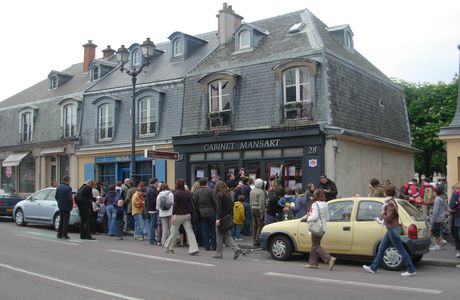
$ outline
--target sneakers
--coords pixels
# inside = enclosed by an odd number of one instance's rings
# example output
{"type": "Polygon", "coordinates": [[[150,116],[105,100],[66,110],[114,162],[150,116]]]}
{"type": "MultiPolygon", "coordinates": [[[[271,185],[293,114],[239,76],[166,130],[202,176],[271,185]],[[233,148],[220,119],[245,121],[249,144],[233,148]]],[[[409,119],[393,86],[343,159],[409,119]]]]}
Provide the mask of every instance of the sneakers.
{"type": "Polygon", "coordinates": [[[444,239],[442,239],[441,242],[440,246],[442,247],[443,246],[447,244],[448,242],[444,239]]]}
{"type": "Polygon", "coordinates": [[[329,270],[332,271],[334,267],[336,262],[336,258],[331,256],[331,257],[328,263],[329,267],[329,270]]]}
{"type": "Polygon", "coordinates": [[[377,273],[373,270],[372,270],[370,266],[364,265],[363,264],[363,268],[366,272],[374,274],[377,273]]]}
{"type": "Polygon", "coordinates": [[[308,264],[304,266],[307,268],[312,269],[318,269],[318,265],[312,265],[308,264]]]}
{"type": "Polygon", "coordinates": [[[403,277],[408,277],[415,276],[416,274],[415,270],[414,272],[410,272],[406,271],[407,272],[401,273],[402,278],[403,277]]]}
{"type": "Polygon", "coordinates": [[[211,257],[217,259],[221,259],[224,258],[220,255],[215,255],[211,257]]]}
{"type": "Polygon", "coordinates": [[[428,249],[431,251],[438,251],[442,249],[440,245],[435,244],[435,245],[432,246],[428,249]]]}
{"type": "Polygon", "coordinates": [[[460,258],[460,251],[457,251],[456,256],[456,258],[460,258]]]}
{"type": "Polygon", "coordinates": [[[190,256],[198,256],[199,255],[199,251],[196,251],[188,254],[192,255],[190,256]]]}
{"type": "Polygon", "coordinates": [[[240,249],[236,250],[234,254],[233,259],[237,259],[242,252],[242,251],[243,250],[240,249]]]}

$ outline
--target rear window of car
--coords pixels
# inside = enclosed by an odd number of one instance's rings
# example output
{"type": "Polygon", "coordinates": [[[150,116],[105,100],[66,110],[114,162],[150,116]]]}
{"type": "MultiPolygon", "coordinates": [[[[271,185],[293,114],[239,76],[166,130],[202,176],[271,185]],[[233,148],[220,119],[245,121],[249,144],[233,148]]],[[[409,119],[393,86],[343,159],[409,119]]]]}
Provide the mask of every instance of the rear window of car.
{"type": "Polygon", "coordinates": [[[403,208],[404,210],[413,220],[418,221],[424,221],[425,219],[420,211],[406,200],[398,200],[399,207],[403,208]]]}

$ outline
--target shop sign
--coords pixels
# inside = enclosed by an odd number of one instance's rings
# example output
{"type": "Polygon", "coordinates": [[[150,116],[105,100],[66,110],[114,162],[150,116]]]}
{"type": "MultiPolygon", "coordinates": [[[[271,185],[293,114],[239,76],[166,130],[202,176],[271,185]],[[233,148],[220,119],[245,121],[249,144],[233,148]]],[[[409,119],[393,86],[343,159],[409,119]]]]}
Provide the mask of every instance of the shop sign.
{"type": "Polygon", "coordinates": [[[314,168],[318,166],[318,160],[316,159],[309,159],[308,161],[308,165],[310,168],[314,168]]]}
{"type": "Polygon", "coordinates": [[[179,158],[179,153],[177,152],[168,152],[164,151],[150,150],[146,149],[144,155],[146,158],[161,159],[178,160],[179,158]]]}
{"type": "Polygon", "coordinates": [[[205,144],[203,149],[205,152],[218,151],[236,151],[240,150],[259,149],[265,149],[276,148],[280,147],[280,139],[265,139],[263,140],[254,140],[235,142],[213,143],[205,144]]]}

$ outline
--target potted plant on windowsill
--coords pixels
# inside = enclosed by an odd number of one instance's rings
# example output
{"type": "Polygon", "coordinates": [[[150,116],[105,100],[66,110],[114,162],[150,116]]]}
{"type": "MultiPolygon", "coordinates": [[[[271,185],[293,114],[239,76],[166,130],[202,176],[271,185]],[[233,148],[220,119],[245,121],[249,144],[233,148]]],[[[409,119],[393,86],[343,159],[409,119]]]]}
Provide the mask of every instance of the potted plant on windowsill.
{"type": "Polygon", "coordinates": [[[303,102],[293,101],[295,102],[289,102],[284,105],[284,108],[287,110],[293,110],[302,109],[304,104],[303,102]]]}
{"type": "Polygon", "coordinates": [[[210,119],[214,119],[220,117],[220,116],[219,112],[209,112],[208,114],[208,118],[210,119]]]}

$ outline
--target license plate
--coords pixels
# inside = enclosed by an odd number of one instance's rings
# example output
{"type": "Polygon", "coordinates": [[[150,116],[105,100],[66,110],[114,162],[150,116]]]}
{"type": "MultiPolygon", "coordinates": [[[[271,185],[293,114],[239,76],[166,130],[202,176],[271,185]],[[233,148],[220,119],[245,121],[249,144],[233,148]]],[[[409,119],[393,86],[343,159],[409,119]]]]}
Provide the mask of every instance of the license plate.
{"type": "Polygon", "coordinates": [[[7,207],[6,212],[11,212],[12,213],[13,212],[13,208],[8,208],[7,207]]]}

